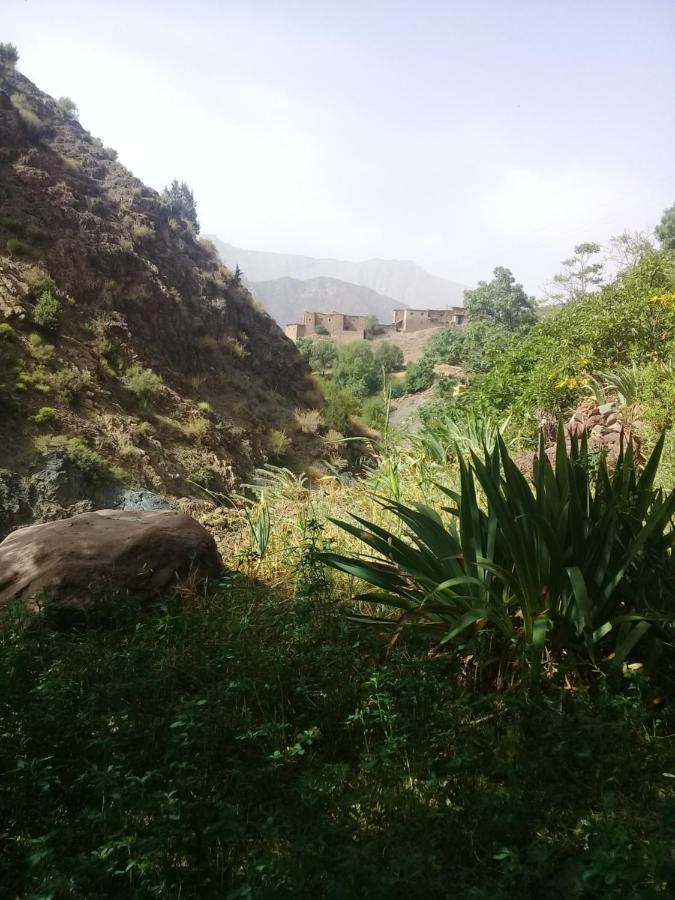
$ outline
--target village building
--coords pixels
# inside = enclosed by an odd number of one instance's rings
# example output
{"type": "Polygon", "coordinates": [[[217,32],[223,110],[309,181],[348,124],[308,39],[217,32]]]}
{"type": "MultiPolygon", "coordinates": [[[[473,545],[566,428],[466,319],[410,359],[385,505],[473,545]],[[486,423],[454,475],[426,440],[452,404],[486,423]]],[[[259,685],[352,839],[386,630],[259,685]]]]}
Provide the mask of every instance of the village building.
{"type": "MultiPolygon", "coordinates": [[[[334,311],[329,313],[305,311],[302,323],[292,323],[285,326],[285,334],[294,341],[304,337],[321,337],[335,341],[351,341],[365,339],[369,324],[369,317],[364,315],[350,315],[334,311]]],[[[465,311],[463,307],[453,307],[444,309],[416,309],[402,308],[393,310],[393,322],[389,324],[378,324],[376,333],[380,335],[389,332],[412,332],[437,327],[460,326],[464,323],[465,311]]]]}
{"type": "Polygon", "coordinates": [[[443,309],[417,309],[403,308],[394,310],[394,325],[397,332],[411,332],[439,326],[462,325],[465,317],[465,310],[462,306],[443,309]]]}
{"type": "Polygon", "coordinates": [[[335,311],[328,313],[310,311],[304,313],[303,322],[290,324],[285,327],[285,331],[288,337],[295,341],[302,337],[314,336],[319,337],[329,337],[333,340],[341,340],[350,341],[364,339],[368,323],[368,316],[343,314],[335,311]]]}

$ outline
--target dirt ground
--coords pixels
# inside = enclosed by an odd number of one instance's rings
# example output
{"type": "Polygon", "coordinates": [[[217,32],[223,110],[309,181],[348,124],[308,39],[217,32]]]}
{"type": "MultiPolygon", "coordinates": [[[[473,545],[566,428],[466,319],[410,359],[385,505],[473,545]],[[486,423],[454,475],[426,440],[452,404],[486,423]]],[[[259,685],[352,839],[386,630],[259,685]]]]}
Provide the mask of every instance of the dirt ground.
{"type": "Polygon", "coordinates": [[[415,332],[401,333],[390,333],[374,338],[373,342],[385,340],[389,341],[401,347],[404,355],[404,360],[406,364],[417,361],[420,358],[427,343],[432,336],[440,331],[445,330],[443,326],[427,329],[415,332]]]}

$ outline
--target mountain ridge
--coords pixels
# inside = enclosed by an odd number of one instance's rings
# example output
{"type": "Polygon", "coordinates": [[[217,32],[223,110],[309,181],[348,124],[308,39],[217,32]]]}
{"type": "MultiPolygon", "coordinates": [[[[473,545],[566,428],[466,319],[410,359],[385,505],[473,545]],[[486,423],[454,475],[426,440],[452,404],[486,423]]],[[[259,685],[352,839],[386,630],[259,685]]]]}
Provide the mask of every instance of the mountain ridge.
{"type": "Polygon", "coordinates": [[[213,235],[209,235],[225,265],[233,269],[238,265],[249,282],[271,281],[285,276],[304,281],[318,277],[328,277],[371,289],[384,296],[413,308],[440,308],[463,305],[465,285],[431,274],[413,260],[391,260],[375,258],[359,261],[342,260],[335,258],[317,258],[305,255],[249,250],[225,242],[213,235]]]}

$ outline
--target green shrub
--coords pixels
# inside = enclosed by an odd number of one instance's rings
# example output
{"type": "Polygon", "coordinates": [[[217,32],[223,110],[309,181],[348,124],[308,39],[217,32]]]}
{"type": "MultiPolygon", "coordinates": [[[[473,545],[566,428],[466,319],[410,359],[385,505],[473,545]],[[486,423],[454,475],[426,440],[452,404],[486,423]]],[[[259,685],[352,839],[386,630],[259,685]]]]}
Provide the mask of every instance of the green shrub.
{"type": "Polygon", "coordinates": [[[55,282],[49,274],[49,273],[41,269],[35,269],[32,273],[29,279],[29,296],[36,301],[42,294],[49,293],[55,295],[57,294],[57,287],[55,282]]]}
{"type": "Polygon", "coordinates": [[[514,341],[496,358],[490,371],[473,381],[461,399],[461,404],[478,412],[487,412],[499,418],[512,411],[514,421],[529,423],[532,433],[536,430],[535,410],[540,409],[558,415],[562,414],[587,392],[593,373],[600,373],[631,365],[633,360],[664,359],[675,337],[675,254],[661,253],[647,256],[635,268],[624,271],[615,282],[582,300],[569,303],[555,315],[540,322],[526,334],[514,341]]]}
{"type": "Polygon", "coordinates": [[[57,418],[58,414],[57,410],[52,407],[45,406],[40,408],[36,414],[31,417],[31,420],[38,425],[44,424],[52,421],[57,418]]]}
{"type": "Polygon", "coordinates": [[[33,319],[34,323],[50,334],[57,334],[61,328],[63,317],[63,308],[59,299],[50,290],[46,290],[41,293],[33,311],[33,319]]]}
{"type": "Polygon", "coordinates": [[[33,109],[29,106],[28,98],[23,94],[18,92],[11,95],[11,100],[29,134],[35,137],[39,136],[42,129],[42,123],[40,119],[33,109]]]}
{"type": "Polygon", "coordinates": [[[128,369],[124,378],[124,382],[128,390],[137,396],[143,405],[147,406],[161,396],[164,390],[163,382],[162,378],[151,369],[138,366],[133,366],[128,369]]]}
{"type": "Polygon", "coordinates": [[[270,458],[274,460],[280,460],[286,455],[291,445],[290,439],[284,431],[273,428],[268,433],[266,439],[266,445],[270,458]]]}
{"type": "Polygon", "coordinates": [[[62,401],[68,403],[73,403],[91,382],[91,375],[87,370],[83,370],[73,365],[69,365],[49,375],[48,380],[53,390],[62,401]]]}
{"type": "Polygon", "coordinates": [[[77,120],[79,116],[78,108],[75,102],[69,97],[63,96],[58,99],[57,103],[60,109],[66,118],[73,120],[77,120]]]}
{"type": "Polygon", "coordinates": [[[358,415],[361,410],[361,402],[349,390],[339,387],[331,380],[322,380],[319,382],[325,401],[325,406],[322,414],[325,425],[329,428],[347,435],[352,432],[352,416],[358,415]]]}
{"type": "Polygon", "coordinates": [[[429,388],[433,383],[433,364],[431,360],[422,358],[416,362],[411,363],[407,368],[405,378],[405,389],[407,393],[416,393],[429,388]]]}
{"type": "Polygon", "coordinates": [[[355,515],[356,525],[337,520],[336,524],[369,546],[369,556],[351,557],[333,553],[319,553],[318,560],[377,587],[375,592],[358,595],[357,600],[399,610],[399,620],[379,617],[382,624],[422,623],[444,643],[486,647],[505,664],[514,663],[521,652],[537,671],[546,651],[557,664],[598,664],[609,657],[618,671],[636,646],[652,655],[675,637],[672,602],[675,591],[671,526],[675,518],[675,488],[665,495],[653,486],[663,447],[663,435],[639,477],[631,449],[621,456],[611,477],[603,455],[594,474],[585,440],[574,440],[568,453],[561,426],[554,467],[544,452],[543,437],[531,485],[512,461],[503,440],[482,459],[473,454],[469,465],[460,457],[461,493],[442,488],[451,500],[449,525],[429,506],[408,507],[382,499],[381,503],[407,531],[403,538],[355,515]],[[478,505],[479,493],[486,497],[486,509],[478,505]]]}
{"type": "Polygon", "coordinates": [[[6,241],[6,247],[9,254],[15,257],[27,257],[30,253],[30,247],[26,242],[13,236],[6,241]]]}
{"type": "Polygon", "coordinates": [[[197,405],[198,410],[204,413],[211,413],[211,405],[206,401],[199,401],[197,405]]]}
{"type": "Polygon", "coordinates": [[[104,478],[110,475],[110,469],[108,465],[99,453],[93,449],[88,447],[79,437],[74,437],[67,440],[65,444],[65,450],[68,457],[78,468],[86,474],[95,479],[99,479],[104,478]]]}
{"type": "Polygon", "coordinates": [[[395,371],[403,366],[404,362],[404,356],[401,347],[389,341],[381,341],[376,343],[373,353],[375,364],[388,373],[395,371]]]}
{"type": "Polygon", "coordinates": [[[7,341],[15,336],[15,332],[12,326],[8,323],[0,322],[0,340],[7,341]]]}

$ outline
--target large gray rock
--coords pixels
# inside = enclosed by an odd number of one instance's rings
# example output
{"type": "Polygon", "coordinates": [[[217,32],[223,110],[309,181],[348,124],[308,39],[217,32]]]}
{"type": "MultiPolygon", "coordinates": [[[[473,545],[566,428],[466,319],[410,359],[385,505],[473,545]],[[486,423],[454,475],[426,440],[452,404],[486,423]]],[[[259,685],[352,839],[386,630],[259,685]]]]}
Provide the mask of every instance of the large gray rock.
{"type": "Polygon", "coordinates": [[[92,592],[100,582],[112,582],[117,587],[137,595],[150,595],[171,587],[179,578],[189,575],[202,579],[219,575],[222,571],[222,563],[213,538],[201,525],[189,516],[173,511],[128,511],[103,510],[81,514],[68,519],[22,528],[9,535],[0,545],[0,605],[19,598],[30,608],[36,609],[38,596],[46,592],[61,607],[85,609],[91,604],[92,592]]]}

